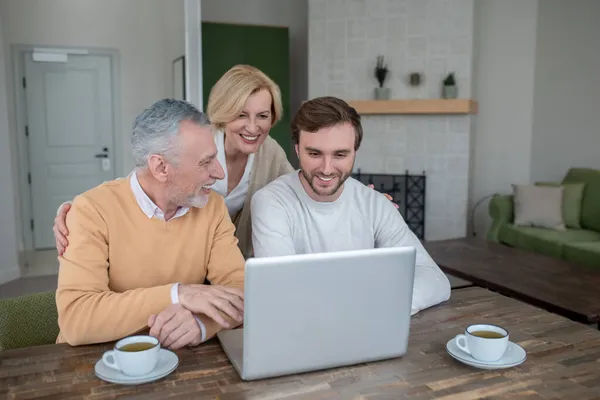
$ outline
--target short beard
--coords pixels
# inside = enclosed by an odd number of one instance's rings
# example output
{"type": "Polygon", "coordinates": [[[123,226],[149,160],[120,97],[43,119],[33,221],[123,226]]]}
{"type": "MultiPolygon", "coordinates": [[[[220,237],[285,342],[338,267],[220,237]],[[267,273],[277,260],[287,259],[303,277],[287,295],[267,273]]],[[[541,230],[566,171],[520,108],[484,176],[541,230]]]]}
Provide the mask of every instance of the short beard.
{"type": "Polygon", "coordinates": [[[313,184],[313,178],[316,177],[316,174],[312,176],[307,173],[304,169],[300,169],[302,174],[315,194],[319,196],[323,196],[325,197],[334,195],[340,188],[348,178],[351,174],[351,172],[341,175],[337,185],[331,189],[326,191],[322,191],[313,184]]]}

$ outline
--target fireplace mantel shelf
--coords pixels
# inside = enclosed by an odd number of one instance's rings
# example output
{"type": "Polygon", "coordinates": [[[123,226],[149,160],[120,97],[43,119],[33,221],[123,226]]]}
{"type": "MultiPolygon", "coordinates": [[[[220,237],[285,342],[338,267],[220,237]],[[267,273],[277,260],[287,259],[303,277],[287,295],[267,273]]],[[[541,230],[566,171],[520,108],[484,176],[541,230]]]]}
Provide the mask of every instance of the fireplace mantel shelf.
{"type": "Polygon", "coordinates": [[[357,110],[359,114],[365,115],[388,114],[455,114],[473,114],[477,113],[477,102],[470,99],[405,99],[403,100],[359,100],[349,101],[348,103],[357,110]]]}

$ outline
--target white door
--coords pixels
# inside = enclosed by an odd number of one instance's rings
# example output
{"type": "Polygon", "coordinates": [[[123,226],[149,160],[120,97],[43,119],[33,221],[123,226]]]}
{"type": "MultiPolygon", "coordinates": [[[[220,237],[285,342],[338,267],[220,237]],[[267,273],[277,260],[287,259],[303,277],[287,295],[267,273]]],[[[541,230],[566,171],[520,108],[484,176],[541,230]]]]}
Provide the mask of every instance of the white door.
{"type": "Polygon", "coordinates": [[[111,60],[109,56],[93,55],[68,55],[68,62],[44,62],[34,61],[31,53],[25,53],[25,86],[29,143],[30,185],[32,200],[32,224],[34,245],[35,249],[55,248],[52,228],[57,209],[61,203],[71,200],[78,194],[115,177],[114,148],[114,126],[112,94],[111,60]]]}

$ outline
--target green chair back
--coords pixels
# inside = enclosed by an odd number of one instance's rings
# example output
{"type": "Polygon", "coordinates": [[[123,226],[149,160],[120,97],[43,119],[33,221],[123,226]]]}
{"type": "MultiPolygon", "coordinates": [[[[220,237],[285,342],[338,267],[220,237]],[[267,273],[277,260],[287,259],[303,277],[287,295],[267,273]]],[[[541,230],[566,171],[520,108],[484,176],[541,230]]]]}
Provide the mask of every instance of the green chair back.
{"type": "Polygon", "coordinates": [[[52,291],[2,300],[0,300],[0,350],[4,350],[49,344],[54,344],[59,333],[58,316],[55,298],[55,292],[52,291]]]}

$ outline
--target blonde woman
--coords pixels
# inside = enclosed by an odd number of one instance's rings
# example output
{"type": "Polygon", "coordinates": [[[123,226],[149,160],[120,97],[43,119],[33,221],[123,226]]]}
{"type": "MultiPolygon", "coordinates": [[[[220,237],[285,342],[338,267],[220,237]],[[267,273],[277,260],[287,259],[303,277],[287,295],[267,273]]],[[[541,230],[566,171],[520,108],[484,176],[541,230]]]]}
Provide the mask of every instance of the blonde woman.
{"type": "Polygon", "coordinates": [[[237,65],[226,72],[213,87],[208,99],[207,112],[209,119],[217,130],[215,137],[218,153],[218,159],[225,172],[225,179],[216,182],[212,189],[223,195],[231,217],[235,226],[240,248],[246,259],[252,255],[250,208],[250,199],[256,191],[280,176],[294,170],[281,146],[269,134],[271,129],[281,118],[283,113],[280,89],[270,78],[257,68],[247,65],[237,65]]]}
{"type": "MultiPolygon", "coordinates": [[[[257,68],[247,65],[236,65],[225,73],[213,87],[208,99],[207,112],[209,119],[216,129],[215,140],[218,152],[218,159],[225,172],[225,178],[215,183],[212,189],[223,196],[236,230],[236,234],[242,254],[247,258],[252,256],[250,201],[255,192],[278,177],[294,170],[281,146],[269,136],[270,129],[281,119],[283,113],[280,89],[277,84],[257,68]]],[[[59,208],[53,229],[58,253],[62,255],[68,243],[67,238],[66,215],[70,207],[68,203],[59,208]]]]}

